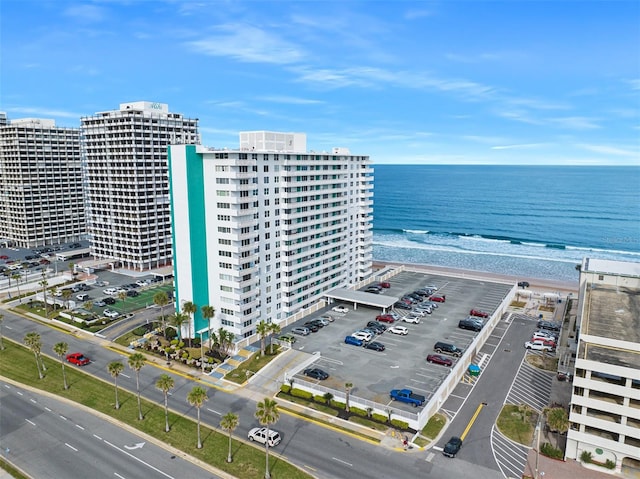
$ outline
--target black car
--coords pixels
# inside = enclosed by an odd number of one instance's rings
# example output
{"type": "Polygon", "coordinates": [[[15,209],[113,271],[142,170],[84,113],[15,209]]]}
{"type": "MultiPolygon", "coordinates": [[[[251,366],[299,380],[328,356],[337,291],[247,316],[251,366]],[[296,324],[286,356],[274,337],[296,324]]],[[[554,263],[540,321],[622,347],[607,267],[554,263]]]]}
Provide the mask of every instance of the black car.
{"type": "Polygon", "coordinates": [[[412,309],[411,305],[408,304],[404,302],[399,301],[394,304],[394,308],[401,309],[410,310],[412,309]]]}
{"type": "Polygon", "coordinates": [[[367,327],[375,330],[378,331],[378,334],[382,334],[387,328],[386,326],[376,321],[370,321],[367,323],[367,327]]]}
{"type": "Polygon", "coordinates": [[[139,292],[135,290],[131,289],[132,290],[128,290],[126,294],[129,297],[135,297],[139,296],[139,292]]]}
{"type": "Polygon", "coordinates": [[[318,332],[320,328],[319,327],[317,324],[310,322],[306,322],[308,323],[304,323],[304,327],[308,328],[312,333],[318,332]]]}
{"type": "Polygon", "coordinates": [[[328,378],[329,374],[322,370],[318,368],[312,368],[304,370],[304,375],[319,380],[324,380],[328,378]]]}
{"type": "Polygon", "coordinates": [[[323,328],[325,325],[323,322],[317,319],[314,319],[307,322],[315,325],[319,328],[323,328]]]}
{"type": "Polygon", "coordinates": [[[378,351],[382,351],[386,350],[384,344],[374,341],[366,344],[365,344],[364,348],[373,350],[378,351]]]}
{"type": "Polygon", "coordinates": [[[462,445],[462,439],[456,436],[452,436],[446,444],[443,449],[443,455],[449,457],[454,458],[459,451],[462,445]]]}
{"type": "Polygon", "coordinates": [[[369,287],[365,289],[365,292],[375,294],[379,294],[382,290],[382,288],[374,287],[369,287]]]}
{"type": "Polygon", "coordinates": [[[519,287],[526,288],[530,286],[529,282],[525,281],[522,281],[517,283],[519,287]]]}
{"type": "Polygon", "coordinates": [[[112,305],[116,303],[116,301],[114,298],[110,297],[105,297],[103,300],[104,303],[108,305],[112,305]]]}
{"type": "Polygon", "coordinates": [[[472,319],[468,318],[469,319],[460,320],[458,326],[461,329],[469,330],[477,332],[481,331],[483,327],[483,322],[481,321],[476,321],[472,319]]]}

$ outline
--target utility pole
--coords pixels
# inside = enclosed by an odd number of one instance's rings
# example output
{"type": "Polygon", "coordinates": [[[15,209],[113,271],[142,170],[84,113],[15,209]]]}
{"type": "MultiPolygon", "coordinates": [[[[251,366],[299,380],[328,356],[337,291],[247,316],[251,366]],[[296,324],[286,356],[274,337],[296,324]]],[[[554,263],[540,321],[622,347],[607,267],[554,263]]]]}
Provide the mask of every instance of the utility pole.
{"type": "Polygon", "coordinates": [[[540,444],[540,435],[541,425],[542,413],[539,413],[538,422],[537,420],[536,429],[536,437],[537,435],[536,444],[536,457],[535,470],[535,474],[534,478],[539,479],[539,466],[540,444]]]}

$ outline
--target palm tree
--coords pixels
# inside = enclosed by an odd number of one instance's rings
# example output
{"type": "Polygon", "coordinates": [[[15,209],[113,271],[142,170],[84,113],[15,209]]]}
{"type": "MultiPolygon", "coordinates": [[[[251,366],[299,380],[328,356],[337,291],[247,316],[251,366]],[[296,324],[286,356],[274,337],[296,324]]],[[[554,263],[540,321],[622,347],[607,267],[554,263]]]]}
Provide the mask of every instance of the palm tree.
{"type": "Polygon", "coordinates": [[[90,312],[95,316],[96,315],[92,312],[93,308],[93,301],[89,300],[88,300],[83,303],[83,309],[90,312]]]}
{"type": "Polygon", "coordinates": [[[228,356],[228,351],[234,339],[234,334],[228,331],[221,327],[218,331],[217,338],[218,343],[219,347],[219,352],[221,356],[228,356]]]}
{"type": "Polygon", "coordinates": [[[239,419],[237,415],[232,412],[229,412],[221,418],[220,424],[221,428],[229,433],[229,445],[227,461],[228,463],[232,463],[232,449],[231,451],[232,443],[232,433],[237,427],[239,423],[239,419]]]}
{"type": "Polygon", "coordinates": [[[279,414],[277,402],[267,397],[263,401],[258,403],[255,415],[261,425],[266,426],[267,431],[265,444],[266,456],[266,460],[265,479],[271,479],[269,468],[269,446],[270,426],[279,420],[279,414]]]}
{"type": "Polygon", "coordinates": [[[210,350],[213,344],[212,337],[211,322],[211,318],[213,318],[215,314],[215,308],[212,306],[206,305],[202,306],[201,310],[203,318],[207,321],[208,329],[209,348],[210,350]]]}
{"type": "Polygon", "coordinates": [[[273,345],[272,341],[273,335],[279,334],[281,332],[281,328],[278,324],[274,323],[270,323],[269,326],[269,334],[270,332],[269,340],[270,354],[274,355],[273,354],[273,345]]]}
{"type": "Polygon", "coordinates": [[[202,406],[208,399],[207,393],[205,389],[199,386],[195,386],[187,395],[187,399],[189,403],[197,408],[197,447],[198,449],[202,448],[201,438],[200,433],[200,409],[202,406]]]}
{"type": "Polygon", "coordinates": [[[188,301],[183,304],[182,309],[183,313],[187,314],[189,319],[188,324],[188,340],[190,347],[192,343],[191,322],[192,324],[193,315],[198,311],[198,307],[194,302],[188,301]]]}
{"type": "Polygon", "coordinates": [[[559,434],[563,434],[567,432],[569,425],[569,421],[568,417],[567,412],[564,408],[560,407],[555,407],[551,408],[544,408],[543,412],[546,417],[547,422],[551,431],[555,431],[559,434]]]}
{"type": "Polygon", "coordinates": [[[127,297],[127,293],[124,291],[119,291],[117,295],[120,300],[124,303],[127,297]]]}
{"type": "Polygon", "coordinates": [[[4,315],[0,313],[0,350],[4,350],[5,348],[3,341],[2,329],[2,325],[4,321],[4,315]]]}
{"type": "Polygon", "coordinates": [[[39,285],[42,286],[43,290],[43,298],[44,302],[45,314],[46,319],[48,319],[48,307],[46,291],[47,291],[48,282],[46,279],[45,274],[43,271],[42,276],[43,280],[39,281],[39,285]]]}
{"type": "Polygon", "coordinates": [[[169,323],[174,327],[175,327],[178,333],[178,337],[181,339],[183,338],[182,331],[182,327],[188,320],[189,322],[189,317],[184,313],[177,311],[169,317],[169,323]]]}
{"type": "Polygon", "coordinates": [[[65,308],[68,309],[69,309],[69,299],[71,298],[72,294],[72,290],[68,289],[63,289],[62,293],[62,297],[65,303],[65,308]]]}
{"type": "Polygon", "coordinates": [[[18,297],[21,297],[20,289],[19,284],[19,280],[21,279],[21,275],[19,273],[15,272],[14,271],[11,275],[11,278],[15,280],[18,292],[18,297]]]}
{"type": "Polygon", "coordinates": [[[169,305],[170,301],[166,292],[159,292],[154,295],[153,299],[154,303],[161,308],[162,331],[162,335],[165,336],[166,334],[166,326],[164,312],[164,306],[169,305]]]}
{"type": "Polygon", "coordinates": [[[264,356],[265,352],[265,338],[269,333],[270,329],[270,325],[263,320],[261,320],[256,327],[256,333],[260,336],[261,346],[261,356],[264,356]]]}
{"type": "Polygon", "coordinates": [[[62,367],[63,378],[64,390],[68,389],[68,386],[66,378],[65,363],[63,359],[64,355],[68,352],[68,344],[65,342],[58,342],[53,346],[53,350],[55,354],[59,356],[62,367]]]}
{"type": "Polygon", "coordinates": [[[346,399],[345,408],[346,412],[348,412],[350,411],[349,404],[350,393],[353,387],[353,384],[349,382],[345,384],[346,399]]]}
{"type": "Polygon", "coordinates": [[[131,369],[135,370],[136,374],[137,401],[138,404],[139,420],[143,420],[143,415],[142,415],[140,395],[139,380],[139,373],[140,369],[144,366],[145,362],[145,358],[143,354],[139,353],[134,353],[129,356],[128,360],[128,364],[131,369]]]}
{"type": "Polygon", "coordinates": [[[41,370],[39,357],[41,349],[41,338],[39,334],[35,332],[30,332],[25,335],[24,340],[25,345],[34,353],[35,358],[39,376],[40,379],[43,379],[43,374],[41,370]]]}
{"type": "Polygon", "coordinates": [[[120,407],[118,396],[118,392],[117,379],[124,369],[124,365],[119,361],[114,361],[108,364],[108,370],[110,374],[114,379],[115,391],[115,397],[116,401],[115,405],[115,409],[119,409],[120,407]]]}
{"type": "Polygon", "coordinates": [[[158,379],[156,383],[156,387],[163,391],[164,396],[165,418],[165,432],[169,432],[170,428],[169,426],[168,411],[168,394],[170,390],[174,387],[175,383],[174,378],[166,374],[162,374],[158,379]]]}

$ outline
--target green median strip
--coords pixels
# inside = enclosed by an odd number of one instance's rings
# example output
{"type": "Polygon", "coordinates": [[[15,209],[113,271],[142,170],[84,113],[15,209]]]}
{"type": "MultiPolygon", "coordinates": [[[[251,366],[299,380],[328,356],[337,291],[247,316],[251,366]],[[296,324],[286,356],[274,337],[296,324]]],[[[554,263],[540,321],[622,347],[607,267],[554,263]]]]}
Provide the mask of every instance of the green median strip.
{"type": "MultiPolygon", "coordinates": [[[[0,369],[2,376],[23,384],[51,393],[94,409],[139,430],[212,466],[242,479],[260,479],[264,478],[265,456],[263,448],[256,448],[244,442],[233,440],[232,447],[233,462],[226,463],[229,442],[228,433],[224,431],[201,426],[201,433],[203,448],[197,449],[197,424],[191,418],[169,411],[170,432],[165,432],[165,414],[163,405],[142,399],[143,420],[138,420],[138,407],[135,393],[122,389],[119,384],[118,393],[121,409],[115,410],[115,384],[103,381],[84,373],[81,369],[66,363],[65,368],[69,389],[64,390],[61,362],[49,357],[43,357],[46,368],[44,379],[39,379],[34,354],[23,346],[3,338],[5,349],[0,351],[0,369]]],[[[272,454],[280,452],[275,448],[270,452],[269,463],[272,478],[311,479],[310,475],[272,454]]],[[[253,417],[244,417],[240,416],[239,422],[246,424],[259,422],[253,417]]],[[[126,360],[122,360],[127,373],[132,374],[126,360]]],[[[49,354],[44,345],[43,354],[49,354]]],[[[173,398],[169,397],[169,408],[173,398]]]]}

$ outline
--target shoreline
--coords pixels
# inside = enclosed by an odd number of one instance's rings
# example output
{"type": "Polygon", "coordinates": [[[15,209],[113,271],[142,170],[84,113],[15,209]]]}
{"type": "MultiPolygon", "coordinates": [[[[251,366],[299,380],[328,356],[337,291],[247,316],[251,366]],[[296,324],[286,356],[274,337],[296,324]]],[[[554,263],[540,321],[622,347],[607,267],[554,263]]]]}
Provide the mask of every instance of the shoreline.
{"type": "MultiPolygon", "coordinates": [[[[484,279],[515,284],[521,281],[527,281],[531,285],[526,289],[550,292],[557,292],[578,293],[579,287],[579,282],[577,278],[575,282],[559,281],[537,278],[531,278],[472,270],[466,270],[447,267],[424,264],[405,263],[373,260],[372,265],[374,272],[388,266],[403,266],[407,269],[434,273],[438,274],[462,277],[481,280],[484,279]]],[[[576,278],[580,274],[576,271],[576,278]]]]}

